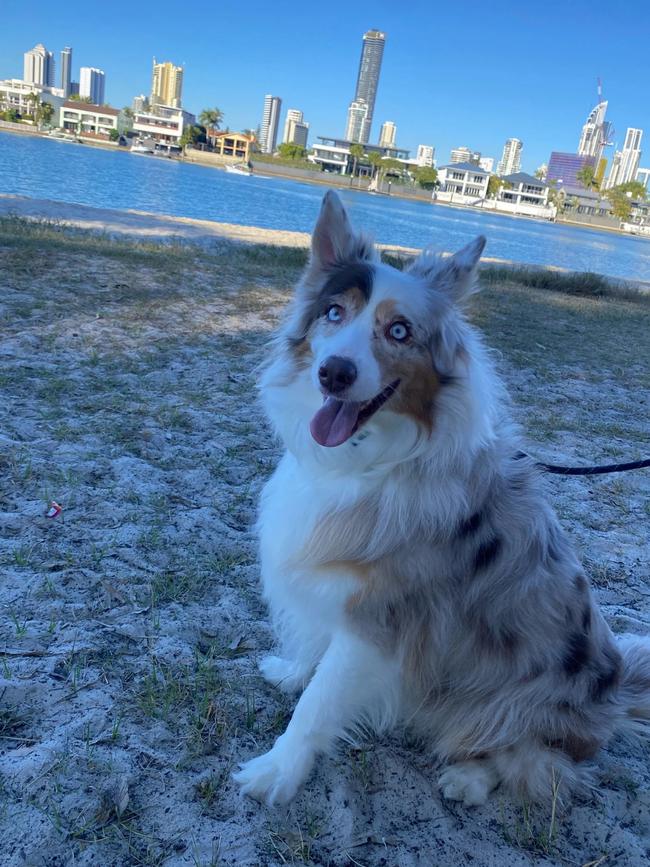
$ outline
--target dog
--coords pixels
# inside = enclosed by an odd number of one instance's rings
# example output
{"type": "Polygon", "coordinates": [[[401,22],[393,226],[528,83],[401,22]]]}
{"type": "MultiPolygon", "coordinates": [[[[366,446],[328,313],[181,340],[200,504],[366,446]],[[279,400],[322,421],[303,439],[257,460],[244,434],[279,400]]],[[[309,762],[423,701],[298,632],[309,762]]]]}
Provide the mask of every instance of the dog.
{"type": "Polygon", "coordinates": [[[617,730],[645,733],[650,722],[650,639],[628,636],[616,641],[593,600],[587,578],[543,492],[539,470],[522,452],[518,431],[509,416],[507,396],[481,339],[462,311],[475,286],[477,267],[486,241],[481,236],[447,259],[424,251],[404,272],[383,263],[370,240],[354,231],[338,195],[327,192],[313,233],[310,259],[260,379],[263,406],[287,450],[262,493],[259,520],[262,584],[282,650],[260,662],[262,675],[285,692],[302,692],[287,728],[268,752],[243,764],[235,777],[244,793],[269,804],[291,801],[319,756],[361,730],[387,731],[399,724],[427,738],[444,768],[438,782],[443,796],[468,806],[483,804],[497,785],[516,796],[540,802],[589,784],[591,759],[617,730]]]}

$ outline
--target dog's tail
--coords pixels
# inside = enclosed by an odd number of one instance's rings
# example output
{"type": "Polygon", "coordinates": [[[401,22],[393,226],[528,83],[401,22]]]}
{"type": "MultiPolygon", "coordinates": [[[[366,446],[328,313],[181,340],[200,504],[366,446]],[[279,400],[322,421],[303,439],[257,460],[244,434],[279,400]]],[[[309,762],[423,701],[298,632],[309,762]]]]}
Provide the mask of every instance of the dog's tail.
{"type": "Polygon", "coordinates": [[[623,665],[617,700],[624,711],[621,727],[624,732],[650,737],[650,637],[631,635],[621,636],[617,642],[618,648],[622,656],[623,665]]]}

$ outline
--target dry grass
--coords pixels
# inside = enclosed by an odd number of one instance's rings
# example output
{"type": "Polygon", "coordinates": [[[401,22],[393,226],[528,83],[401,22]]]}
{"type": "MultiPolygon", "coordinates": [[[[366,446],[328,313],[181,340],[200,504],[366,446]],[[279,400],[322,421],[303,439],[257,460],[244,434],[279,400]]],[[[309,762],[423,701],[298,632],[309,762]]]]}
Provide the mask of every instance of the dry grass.
{"type": "MultiPolygon", "coordinates": [[[[601,762],[608,779],[595,802],[536,817],[523,806],[504,805],[469,814],[441,804],[435,790],[432,758],[395,741],[370,744],[324,766],[288,813],[268,812],[240,798],[229,777],[236,760],[266,747],[284,726],[292,704],[262,682],[254,665],[273,640],[259,596],[253,521],[259,490],[280,454],[255,404],[253,371],[306,255],[301,250],[223,245],[208,249],[110,240],[57,226],[0,219],[0,598],[0,769],[4,865],[41,864],[164,865],[199,864],[459,864],[483,850],[497,863],[583,863],[625,850],[634,865],[648,818],[648,773],[641,756],[617,745],[601,762]],[[64,506],[60,517],[44,517],[52,499],[64,506]]],[[[566,287],[556,279],[542,290],[509,274],[503,282],[490,273],[470,312],[495,348],[534,453],[546,459],[590,460],[643,456],[648,449],[649,358],[642,352],[650,324],[650,307],[641,299],[566,287]]],[[[637,474],[615,479],[551,479],[552,493],[567,526],[586,554],[605,611],[617,630],[648,631],[647,476],[637,474]]]]}

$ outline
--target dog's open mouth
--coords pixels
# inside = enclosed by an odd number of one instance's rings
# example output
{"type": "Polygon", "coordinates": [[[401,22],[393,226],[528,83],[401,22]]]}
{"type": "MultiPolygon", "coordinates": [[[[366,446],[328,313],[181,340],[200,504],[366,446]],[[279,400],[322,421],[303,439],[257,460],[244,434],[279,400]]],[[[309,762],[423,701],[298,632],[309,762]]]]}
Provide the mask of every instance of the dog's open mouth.
{"type": "Polygon", "coordinates": [[[340,445],[346,441],[385,404],[398,387],[400,380],[396,380],[369,401],[363,402],[344,401],[333,397],[325,397],[323,405],[316,413],[310,423],[310,430],[313,438],[322,446],[333,447],[340,445]]]}

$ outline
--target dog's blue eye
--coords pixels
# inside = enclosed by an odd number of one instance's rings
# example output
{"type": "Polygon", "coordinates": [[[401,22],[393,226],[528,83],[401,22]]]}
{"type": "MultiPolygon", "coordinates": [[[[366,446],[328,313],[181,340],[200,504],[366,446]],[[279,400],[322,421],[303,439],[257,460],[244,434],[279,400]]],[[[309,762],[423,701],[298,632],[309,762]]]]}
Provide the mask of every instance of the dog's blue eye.
{"type": "Polygon", "coordinates": [[[410,332],[406,323],[402,322],[394,322],[389,329],[389,336],[396,341],[404,341],[409,336],[410,332]]]}
{"type": "Polygon", "coordinates": [[[341,321],[343,317],[343,308],[339,305],[333,305],[328,308],[326,313],[326,317],[328,321],[335,322],[341,321]]]}

